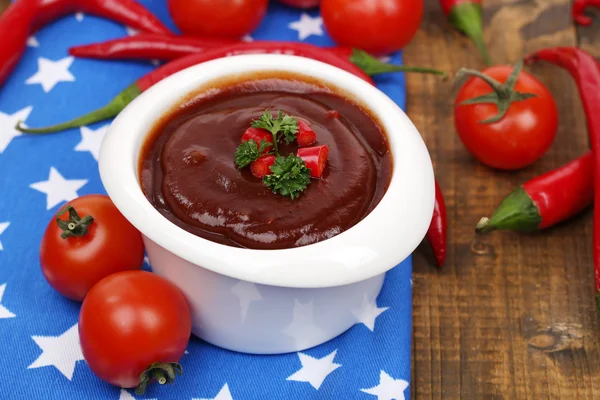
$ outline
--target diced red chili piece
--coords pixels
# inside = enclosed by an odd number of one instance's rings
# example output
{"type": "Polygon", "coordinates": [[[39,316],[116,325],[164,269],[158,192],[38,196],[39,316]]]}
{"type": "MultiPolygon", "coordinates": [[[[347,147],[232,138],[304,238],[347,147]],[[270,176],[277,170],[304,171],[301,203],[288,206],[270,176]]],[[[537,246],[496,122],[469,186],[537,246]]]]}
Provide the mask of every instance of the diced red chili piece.
{"type": "Polygon", "coordinates": [[[264,155],[259,158],[250,164],[250,168],[253,175],[257,178],[261,179],[265,176],[271,174],[270,168],[275,162],[275,155],[264,155]]]}
{"type": "Polygon", "coordinates": [[[266,153],[270,151],[273,145],[273,135],[268,131],[264,129],[258,128],[248,128],[244,133],[241,140],[242,142],[247,141],[254,140],[259,146],[262,139],[271,144],[262,153],[266,153]]]}
{"type": "Polygon", "coordinates": [[[322,145],[320,146],[306,147],[298,149],[297,156],[301,158],[305,162],[307,166],[310,170],[311,177],[316,178],[320,178],[326,165],[329,151],[327,145],[322,145]]]}
{"type": "Polygon", "coordinates": [[[336,119],[340,118],[340,115],[339,111],[335,110],[329,110],[327,113],[327,117],[331,119],[336,119]]]}
{"type": "Polygon", "coordinates": [[[316,134],[309,126],[306,122],[302,121],[298,121],[298,125],[297,142],[299,147],[305,147],[310,146],[316,143],[316,134]]]}

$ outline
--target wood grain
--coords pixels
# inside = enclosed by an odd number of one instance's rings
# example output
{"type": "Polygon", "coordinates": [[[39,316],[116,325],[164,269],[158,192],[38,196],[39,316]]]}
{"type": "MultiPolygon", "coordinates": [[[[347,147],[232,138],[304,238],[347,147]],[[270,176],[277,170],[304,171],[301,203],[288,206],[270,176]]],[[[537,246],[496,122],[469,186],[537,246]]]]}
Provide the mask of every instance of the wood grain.
{"type": "MultiPolygon", "coordinates": [[[[517,173],[496,172],[477,163],[461,144],[453,128],[452,101],[456,89],[452,83],[442,83],[430,76],[408,75],[408,113],[424,137],[433,159],[438,180],[446,197],[449,220],[449,254],[447,267],[440,271],[434,269],[426,246],[415,255],[414,288],[413,378],[412,399],[534,399],[600,399],[600,325],[594,310],[591,247],[592,210],[573,220],[542,233],[527,235],[497,232],[480,238],[474,238],[474,226],[481,217],[489,214],[515,186],[541,173],[564,164],[584,152],[588,145],[585,121],[576,89],[568,74],[551,65],[540,65],[529,69],[543,81],[555,95],[560,112],[560,129],[552,149],[533,166],[517,173]]],[[[591,28],[577,29],[571,21],[569,0],[485,0],[486,40],[495,63],[511,64],[528,52],[544,47],[580,45],[600,57],[600,18],[591,28]]],[[[420,31],[405,52],[406,64],[433,65],[453,73],[462,66],[481,69],[485,66],[468,39],[453,31],[442,14],[437,0],[426,0],[426,14],[420,31]]]]}

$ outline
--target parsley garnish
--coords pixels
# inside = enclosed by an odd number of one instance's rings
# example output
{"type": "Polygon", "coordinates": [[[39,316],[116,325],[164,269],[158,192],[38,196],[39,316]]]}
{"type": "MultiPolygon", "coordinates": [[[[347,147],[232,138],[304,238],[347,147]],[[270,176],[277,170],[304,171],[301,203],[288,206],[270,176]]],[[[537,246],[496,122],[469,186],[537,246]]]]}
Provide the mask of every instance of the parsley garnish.
{"type": "Polygon", "coordinates": [[[243,141],[241,145],[236,149],[235,158],[235,162],[238,168],[243,168],[249,165],[254,161],[258,159],[266,149],[267,149],[272,145],[264,139],[260,141],[260,146],[253,140],[247,141],[243,141]]]}
{"type": "Polygon", "coordinates": [[[267,130],[272,133],[274,141],[276,155],[278,154],[277,141],[277,136],[279,132],[283,133],[285,141],[288,145],[296,139],[296,135],[298,131],[298,123],[296,119],[290,116],[285,114],[279,109],[277,119],[274,119],[272,113],[267,109],[258,119],[253,121],[251,126],[255,128],[261,128],[267,130]]]}
{"type": "Polygon", "coordinates": [[[299,196],[301,192],[305,190],[310,182],[310,171],[303,160],[291,153],[287,158],[282,156],[277,157],[274,164],[270,168],[272,174],[264,177],[263,181],[266,186],[271,189],[274,193],[289,197],[293,200],[299,196]]]}

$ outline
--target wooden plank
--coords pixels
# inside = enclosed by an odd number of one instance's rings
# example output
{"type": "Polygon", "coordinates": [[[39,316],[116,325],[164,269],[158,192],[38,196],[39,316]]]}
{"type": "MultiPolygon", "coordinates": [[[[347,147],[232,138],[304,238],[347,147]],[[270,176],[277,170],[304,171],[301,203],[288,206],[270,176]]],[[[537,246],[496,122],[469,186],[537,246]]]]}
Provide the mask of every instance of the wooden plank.
{"type": "MultiPolygon", "coordinates": [[[[546,84],[555,96],[560,110],[560,129],[552,149],[535,165],[517,173],[496,172],[477,163],[461,144],[453,128],[452,109],[453,87],[428,76],[408,75],[408,113],[426,140],[433,159],[438,179],[446,197],[449,220],[449,263],[441,272],[433,268],[426,247],[415,255],[414,290],[413,378],[412,389],[413,399],[600,399],[600,362],[599,323],[594,311],[591,248],[591,210],[574,220],[540,234],[526,235],[498,232],[478,239],[474,238],[473,228],[481,216],[488,215],[515,186],[545,171],[557,167],[582,154],[587,148],[587,132],[578,96],[570,77],[564,72],[547,64],[529,69],[546,84]]],[[[496,63],[513,63],[529,51],[548,46],[577,44],[577,34],[571,22],[569,0],[487,0],[485,8],[486,40],[496,63]]],[[[405,52],[405,61],[410,64],[433,65],[453,73],[460,67],[483,68],[483,63],[469,41],[452,30],[442,14],[437,0],[426,0],[426,13],[422,28],[405,52]]],[[[600,47],[589,43],[597,51],[600,47]]]]}
{"type": "MultiPolygon", "coordinates": [[[[496,172],[477,163],[461,144],[453,128],[452,101],[455,91],[451,83],[445,84],[430,76],[408,75],[408,113],[426,141],[434,161],[437,177],[446,197],[449,220],[449,263],[441,272],[433,268],[426,247],[415,255],[414,290],[413,399],[600,399],[600,327],[594,311],[591,248],[591,210],[567,223],[539,234],[525,235],[498,232],[479,239],[474,238],[473,228],[481,216],[488,215],[515,186],[543,172],[561,165],[583,153],[588,143],[585,122],[576,90],[570,77],[563,71],[546,64],[528,69],[543,81],[555,95],[560,112],[560,129],[552,149],[535,165],[517,173],[496,172]]],[[[498,63],[513,63],[525,54],[539,48],[558,45],[569,46],[577,44],[576,30],[571,22],[569,1],[488,0],[485,9],[486,39],[493,59],[498,63]]],[[[453,31],[444,18],[436,0],[427,0],[425,18],[420,31],[405,52],[406,64],[433,65],[453,73],[461,67],[483,68],[483,63],[468,40],[453,31]]],[[[597,52],[600,48],[590,40],[587,45],[597,52]]]]}

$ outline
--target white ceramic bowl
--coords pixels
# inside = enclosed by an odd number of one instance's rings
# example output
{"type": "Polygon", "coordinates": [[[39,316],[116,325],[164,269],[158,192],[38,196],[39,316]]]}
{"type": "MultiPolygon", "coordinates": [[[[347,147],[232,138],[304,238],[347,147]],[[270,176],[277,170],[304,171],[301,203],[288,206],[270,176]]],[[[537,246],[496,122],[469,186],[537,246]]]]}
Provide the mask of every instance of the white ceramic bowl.
{"type": "Polygon", "coordinates": [[[216,60],[186,69],[160,82],[134,100],[113,122],[102,146],[99,163],[101,177],[108,194],[121,212],[143,235],[153,271],[176,284],[186,296],[192,309],[193,333],[208,342],[235,351],[264,354],[298,351],[320,344],[344,332],[356,322],[356,310],[366,301],[374,302],[381,289],[386,272],[408,257],[424,237],[431,219],[434,202],[434,177],[430,157],[419,133],[404,112],[382,92],[350,73],[317,61],[285,55],[243,55],[216,60]],[[256,72],[277,74],[283,71],[317,79],[350,95],[377,116],[387,134],[394,161],[391,182],[379,205],[357,225],[333,238],[304,247],[280,250],[253,250],[229,247],[200,238],[172,224],[155,209],[142,193],[138,179],[138,157],[145,138],[157,121],[190,94],[216,80],[256,72]]]}

